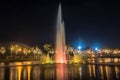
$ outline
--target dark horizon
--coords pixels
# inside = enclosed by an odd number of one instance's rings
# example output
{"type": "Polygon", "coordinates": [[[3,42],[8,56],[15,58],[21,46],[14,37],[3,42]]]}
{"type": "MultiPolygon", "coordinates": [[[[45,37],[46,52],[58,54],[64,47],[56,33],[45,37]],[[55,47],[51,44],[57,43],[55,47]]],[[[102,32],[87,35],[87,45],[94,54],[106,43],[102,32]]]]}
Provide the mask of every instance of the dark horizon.
{"type": "MultiPolygon", "coordinates": [[[[91,46],[89,47],[97,46],[101,48],[107,47],[110,48],[120,48],[120,36],[119,38],[120,33],[119,29],[120,23],[120,10],[119,12],[120,7],[119,2],[115,2],[109,1],[110,2],[100,1],[75,1],[67,0],[65,1],[61,1],[62,9],[62,17],[65,23],[66,37],[66,44],[70,44],[74,46],[78,46],[80,45],[86,47],[91,46]]],[[[0,42],[8,42],[12,41],[19,42],[29,45],[34,45],[43,46],[43,44],[48,43],[54,44],[55,42],[55,30],[56,26],[57,14],[59,3],[59,1],[53,1],[45,0],[43,1],[33,1],[35,2],[29,1],[20,1],[14,2],[16,1],[8,2],[3,3],[5,4],[0,5],[0,28],[1,26],[0,33],[0,42]]]]}

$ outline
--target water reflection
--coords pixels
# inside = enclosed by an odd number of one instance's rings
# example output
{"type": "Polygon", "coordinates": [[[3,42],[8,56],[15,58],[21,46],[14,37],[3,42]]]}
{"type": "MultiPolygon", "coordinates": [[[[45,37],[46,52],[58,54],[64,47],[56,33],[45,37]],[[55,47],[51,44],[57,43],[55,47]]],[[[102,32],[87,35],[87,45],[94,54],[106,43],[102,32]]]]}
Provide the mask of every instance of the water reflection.
{"type": "Polygon", "coordinates": [[[118,66],[115,66],[115,70],[116,78],[119,79],[120,77],[120,70],[118,66]]]}
{"type": "Polygon", "coordinates": [[[89,75],[90,80],[93,80],[91,79],[96,78],[96,72],[95,65],[88,65],[88,69],[89,75]]]}
{"type": "Polygon", "coordinates": [[[56,64],[56,80],[68,80],[66,75],[67,73],[65,72],[67,72],[66,68],[66,64],[56,64]]]}
{"type": "Polygon", "coordinates": [[[104,77],[103,66],[99,66],[100,74],[102,80],[104,80],[104,77]]]}
{"type": "Polygon", "coordinates": [[[120,66],[114,66],[98,65],[83,65],[75,64],[69,65],[71,64],[65,65],[67,64],[62,64],[48,65],[50,64],[42,65],[30,65],[34,63],[30,62],[17,62],[15,63],[0,63],[0,80],[120,80],[120,66]]]}
{"type": "MultiPolygon", "coordinates": [[[[0,68],[0,80],[4,80],[5,72],[5,68],[0,68]]],[[[4,66],[4,63],[0,63],[1,66],[4,66]]]]}

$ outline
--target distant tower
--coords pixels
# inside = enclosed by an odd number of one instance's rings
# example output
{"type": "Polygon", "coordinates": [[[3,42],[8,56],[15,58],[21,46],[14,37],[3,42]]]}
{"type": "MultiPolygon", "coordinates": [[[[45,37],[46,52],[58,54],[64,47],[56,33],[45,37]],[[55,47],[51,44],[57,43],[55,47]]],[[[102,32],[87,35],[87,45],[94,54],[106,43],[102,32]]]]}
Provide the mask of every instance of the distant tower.
{"type": "Polygon", "coordinates": [[[62,22],[62,15],[61,4],[59,4],[58,12],[57,23],[56,36],[56,46],[55,50],[56,48],[55,59],[55,63],[66,63],[66,59],[65,48],[65,35],[64,22],[62,22]]]}

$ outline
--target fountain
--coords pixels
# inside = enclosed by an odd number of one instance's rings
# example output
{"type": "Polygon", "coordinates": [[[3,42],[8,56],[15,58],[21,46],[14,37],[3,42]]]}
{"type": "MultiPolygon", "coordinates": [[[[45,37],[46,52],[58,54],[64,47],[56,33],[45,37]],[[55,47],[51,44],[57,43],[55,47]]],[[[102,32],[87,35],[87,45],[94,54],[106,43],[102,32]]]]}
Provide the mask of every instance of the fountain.
{"type": "Polygon", "coordinates": [[[66,58],[66,56],[67,56],[68,57],[68,55],[67,55],[66,54],[65,51],[66,50],[65,45],[65,35],[64,22],[62,20],[62,14],[61,5],[59,4],[58,12],[57,21],[56,37],[55,54],[55,60],[51,57],[50,57],[49,53],[46,55],[41,55],[40,59],[40,63],[43,64],[48,64],[59,63],[63,63],[67,64],[71,63],[69,64],[74,63],[79,63],[81,61],[82,62],[79,55],[78,54],[74,54],[73,57],[72,55],[70,59],[66,58]]]}
{"type": "Polygon", "coordinates": [[[57,21],[57,25],[56,38],[56,45],[55,50],[56,48],[55,59],[55,63],[66,63],[66,59],[65,48],[65,33],[64,26],[64,22],[62,22],[62,16],[61,5],[59,5],[58,14],[57,21]]]}

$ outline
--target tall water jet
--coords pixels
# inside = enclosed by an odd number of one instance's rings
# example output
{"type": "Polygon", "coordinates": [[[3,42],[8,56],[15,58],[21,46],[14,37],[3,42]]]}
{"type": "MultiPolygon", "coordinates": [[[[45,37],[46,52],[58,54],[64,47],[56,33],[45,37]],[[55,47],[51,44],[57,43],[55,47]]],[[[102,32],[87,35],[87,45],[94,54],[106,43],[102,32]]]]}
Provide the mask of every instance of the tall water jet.
{"type": "Polygon", "coordinates": [[[59,3],[58,13],[57,20],[57,24],[56,37],[56,45],[55,49],[56,47],[55,59],[55,63],[66,63],[66,59],[65,48],[65,35],[64,22],[62,22],[62,13],[61,6],[59,3]]]}

